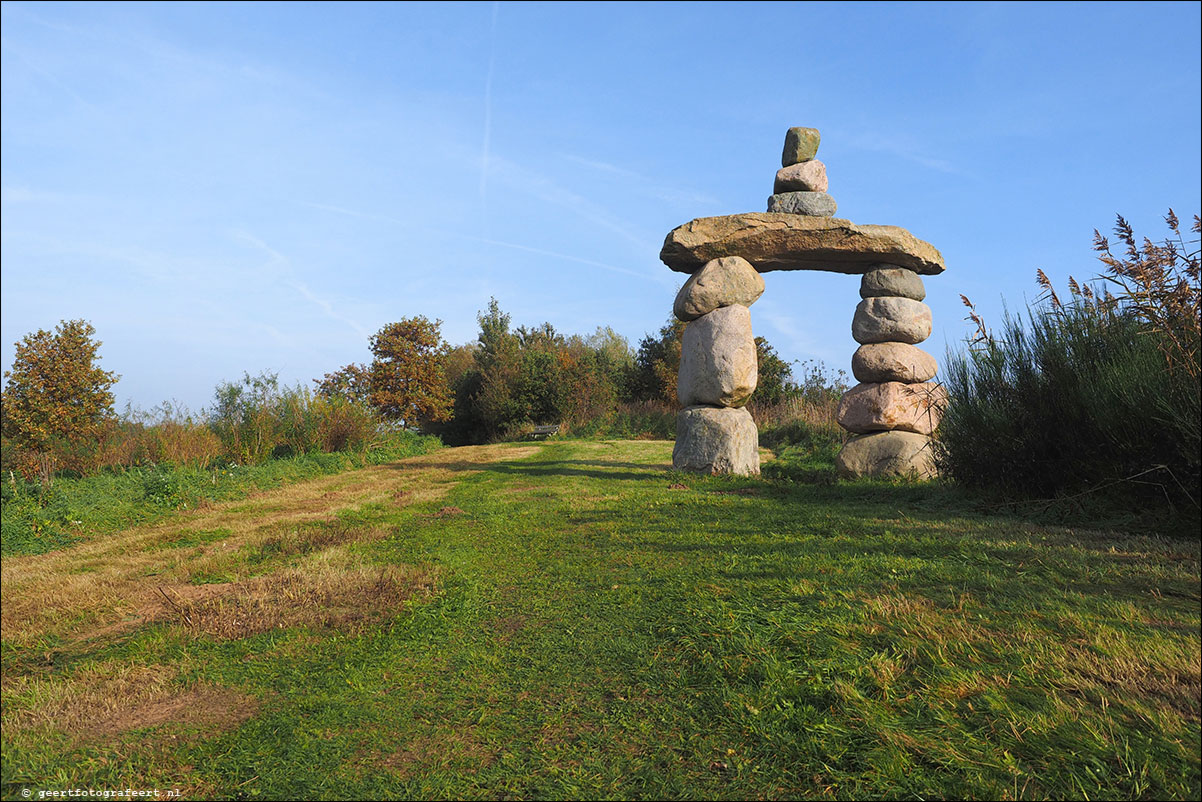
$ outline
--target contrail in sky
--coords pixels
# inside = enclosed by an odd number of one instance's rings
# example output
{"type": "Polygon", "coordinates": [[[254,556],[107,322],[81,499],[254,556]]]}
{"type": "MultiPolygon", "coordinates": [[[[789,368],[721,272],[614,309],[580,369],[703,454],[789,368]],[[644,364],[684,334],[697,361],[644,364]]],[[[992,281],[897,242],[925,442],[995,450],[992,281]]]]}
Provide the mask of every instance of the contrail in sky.
{"type": "MultiPolygon", "coordinates": [[[[576,256],[521,244],[465,234],[461,232],[433,227],[423,227],[426,232],[457,239],[464,239],[543,255],[598,267],[618,273],[622,273],[662,284],[670,283],[668,279],[657,272],[653,274],[638,271],[576,256]]],[[[387,223],[391,225],[412,226],[412,221],[381,215],[360,212],[355,210],[337,206],[301,201],[293,201],[300,205],[363,219],[387,223]]]]}
{"type": "Polygon", "coordinates": [[[269,255],[268,267],[278,268],[283,275],[272,277],[293,289],[307,300],[322,309],[326,316],[336,321],[347,325],[363,338],[369,337],[367,330],[357,322],[338,313],[329,301],[319,296],[297,279],[288,257],[277,251],[258,238],[244,231],[233,231],[235,237],[264,251],[269,255]]]}
{"type": "Polygon", "coordinates": [[[490,37],[490,55],[485,88],[485,110],[480,182],[480,197],[482,202],[486,202],[486,188],[489,163],[491,116],[491,88],[494,74],[496,45],[496,26],[499,9],[499,1],[493,3],[491,32],[490,37]]]}

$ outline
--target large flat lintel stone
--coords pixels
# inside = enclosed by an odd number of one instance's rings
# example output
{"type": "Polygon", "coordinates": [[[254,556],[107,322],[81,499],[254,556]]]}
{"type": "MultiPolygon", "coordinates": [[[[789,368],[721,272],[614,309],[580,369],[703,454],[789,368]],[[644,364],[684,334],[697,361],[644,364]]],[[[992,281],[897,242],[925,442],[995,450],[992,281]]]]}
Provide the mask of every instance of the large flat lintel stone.
{"type": "Polygon", "coordinates": [[[803,216],[783,213],[747,213],[727,216],[699,218],[676,228],[667,235],[659,258],[676,272],[692,273],[713,259],[729,256],[740,256],[753,264],[760,273],[778,270],[815,270],[860,275],[884,263],[907,268],[923,275],[935,275],[945,271],[943,256],[931,245],[897,226],[855,224],[847,219],[803,216]]]}

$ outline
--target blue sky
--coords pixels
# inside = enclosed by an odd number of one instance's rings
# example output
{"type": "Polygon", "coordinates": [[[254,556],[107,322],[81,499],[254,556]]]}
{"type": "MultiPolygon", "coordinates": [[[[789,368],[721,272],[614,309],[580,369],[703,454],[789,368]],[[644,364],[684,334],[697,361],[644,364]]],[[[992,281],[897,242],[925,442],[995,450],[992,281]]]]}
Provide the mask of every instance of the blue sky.
{"type": "MultiPolygon", "coordinates": [[[[518,325],[548,321],[569,334],[611,326],[634,344],[666,321],[681,277],[657,261],[666,232],[695,217],[764,210],[788,126],[817,126],[839,218],[904,227],[942,250],[949,270],[926,281],[936,329],[925,347],[940,359],[969,332],[959,294],[970,296],[992,322],[1036,296],[1035,270],[1042,267],[1058,284],[1097,273],[1090,238],[1122,212],[1142,234],[1160,238],[1168,206],[1187,219],[1200,210],[1200,4],[871,4],[776,3],[586,4],[69,4],[2,3],[2,323],[4,369],[23,334],[77,317],[96,325],[104,368],[121,373],[117,399],[146,407],[171,398],[197,409],[209,403],[215,383],[268,369],[295,383],[368,358],[367,337],[388,322],[414,315],[443,319],[443,334],[453,345],[475,339],[477,314],[493,295],[518,325]]],[[[849,370],[857,276],[773,272],[752,323],[786,357],[849,370]]]]}

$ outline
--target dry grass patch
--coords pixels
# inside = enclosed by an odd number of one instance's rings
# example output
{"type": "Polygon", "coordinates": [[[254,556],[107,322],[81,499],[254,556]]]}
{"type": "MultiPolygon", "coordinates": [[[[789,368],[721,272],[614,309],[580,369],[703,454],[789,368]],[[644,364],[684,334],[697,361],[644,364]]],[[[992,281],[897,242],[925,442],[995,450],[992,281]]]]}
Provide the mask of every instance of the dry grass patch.
{"type": "Polygon", "coordinates": [[[463,727],[452,730],[440,729],[426,735],[417,736],[391,752],[376,751],[375,756],[370,762],[401,779],[405,779],[430,772],[452,769],[473,772],[493,764],[500,755],[497,750],[479,742],[469,727],[463,727]]]}
{"type": "Polygon", "coordinates": [[[466,514],[463,510],[455,506],[446,506],[441,508],[436,512],[424,517],[439,519],[443,518],[454,517],[466,514]]]}
{"type": "Polygon", "coordinates": [[[229,729],[254,715],[260,701],[231,689],[202,684],[185,690],[175,687],[176,669],[166,666],[134,666],[117,662],[101,662],[81,668],[68,677],[23,676],[10,679],[4,694],[3,724],[7,735],[15,735],[30,729],[64,733],[74,740],[108,740],[130,730],[170,724],[212,733],[229,729]]]}
{"type": "Polygon", "coordinates": [[[229,543],[189,554],[187,559],[160,574],[166,578],[198,584],[237,580],[249,574],[266,573],[299,557],[328,550],[347,543],[373,541],[388,536],[393,530],[380,526],[365,526],[332,518],[325,520],[279,526],[267,526],[246,536],[239,544],[229,543]]]}
{"type": "Polygon", "coordinates": [[[898,593],[873,596],[865,599],[866,609],[871,619],[870,632],[876,633],[881,631],[886,623],[893,628],[920,641],[941,647],[951,644],[969,644],[997,642],[1000,635],[996,632],[968,621],[965,610],[971,598],[967,594],[961,597],[957,606],[953,608],[940,608],[927,598],[898,593]]]}
{"type": "Polygon", "coordinates": [[[204,586],[160,588],[162,603],[151,615],[156,618],[170,620],[194,632],[225,639],[236,639],[272,630],[300,626],[354,632],[380,622],[398,613],[409,600],[427,598],[434,592],[435,582],[432,572],[407,566],[365,567],[351,569],[327,568],[291,569],[238,582],[204,586]]]}
{"type": "Polygon", "coordinates": [[[516,614],[495,619],[489,623],[489,627],[497,639],[503,643],[507,643],[514,635],[522,630],[526,627],[529,617],[521,614],[516,614]]]}
{"type": "Polygon", "coordinates": [[[1149,654],[1144,641],[1131,638],[1121,632],[1111,630],[1096,636],[1090,641],[1065,641],[1059,662],[1065,676],[1058,684],[1066,691],[1090,690],[1122,698],[1144,699],[1163,709],[1172,710],[1188,721],[1199,722],[1202,705],[1202,643],[1195,637],[1176,638],[1170,643],[1161,642],[1154,654],[1149,654]]]}
{"type": "Polygon", "coordinates": [[[379,536],[379,529],[339,529],[334,523],[337,512],[377,503],[406,506],[439,499],[468,471],[482,471],[492,463],[523,458],[539,451],[541,446],[518,447],[495,445],[446,450],[389,464],[311,480],[260,493],[251,498],[181,513],[167,520],[41,555],[6,557],[0,569],[4,603],[0,611],[0,631],[5,641],[15,646],[27,645],[48,634],[76,641],[141,625],[140,611],[155,603],[155,586],[190,577],[228,573],[246,547],[270,558],[273,548],[282,554],[304,554],[321,547],[313,539],[327,538],[330,545],[379,536]],[[222,532],[221,540],[203,544],[208,533],[222,532]]]}

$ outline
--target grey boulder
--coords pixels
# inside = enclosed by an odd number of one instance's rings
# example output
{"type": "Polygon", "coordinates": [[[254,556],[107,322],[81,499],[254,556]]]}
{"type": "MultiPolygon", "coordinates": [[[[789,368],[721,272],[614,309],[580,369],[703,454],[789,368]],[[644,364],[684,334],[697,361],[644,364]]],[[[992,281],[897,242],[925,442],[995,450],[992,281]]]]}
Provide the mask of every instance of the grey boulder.
{"type": "Polygon", "coordinates": [[[929,436],[937,427],[947,403],[947,392],[942,386],[934,383],[907,384],[899,382],[861,383],[844,394],[838,407],[837,418],[839,425],[850,432],[863,434],[879,431],[901,430],[929,436]]]}
{"type": "Polygon", "coordinates": [[[913,345],[900,342],[882,342],[862,345],[853,354],[851,364],[853,376],[860,382],[891,382],[918,383],[928,381],[937,374],[937,362],[931,355],[913,345]]]}
{"type": "Polygon", "coordinates": [[[794,191],[827,192],[829,183],[824,162],[814,159],[781,168],[776,174],[773,192],[778,193],[794,191]]]}
{"type": "Polygon", "coordinates": [[[710,260],[726,256],[741,256],[753,264],[760,273],[775,270],[819,270],[860,275],[885,263],[909,268],[924,275],[940,274],[945,270],[943,258],[937,249],[900,227],[856,224],[844,219],[777,213],[745,213],[733,215],[695,219],[672,230],[665,239],[659,258],[673,270],[692,274],[710,260]]]}
{"type": "Polygon", "coordinates": [[[860,294],[862,298],[875,297],[903,297],[918,301],[925,299],[925,289],[921,277],[912,270],[890,266],[882,266],[864,274],[861,281],[860,294]]]}
{"type": "Polygon", "coordinates": [[[679,401],[685,407],[702,404],[726,407],[739,407],[744,405],[754,391],[757,381],[757,357],[749,309],[741,305],[732,305],[717,309],[689,323],[684,330],[677,390],[679,401]]]}
{"type": "Polygon", "coordinates": [[[872,477],[905,477],[928,479],[937,475],[930,438],[924,435],[900,431],[888,431],[852,437],[844,446],[836,458],[836,467],[839,474],[847,478],[872,477]]]}
{"type": "Polygon", "coordinates": [[[826,192],[802,192],[798,191],[775,194],[768,199],[767,212],[772,213],[783,213],[823,217],[833,217],[837,210],[837,205],[834,199],[826,192]]]}
{"type": "Polygon", "coordinates": [[[782,168],[814,159],[820,144],[820,134],[817,129],[805,127],[792,127],[787,130],[782,156],[782,168]]]}
{"type": "Polygon", "coordinates": [[[691,276],[676,296],[673,309],[675,316],[682,321],[692,321],[719,308],[736,304],[749,307],[764,293],[765,283],[762,277],[748,261],[736,256],[712,260],[691,276]]]}
{"type": "Polygon", "coordinates": [[[673,454],[673,465],[676,469],[711,474],[756,475],[760,473],[758,446],[758,432],[749,411],[742,408],[721,408],[706,406],[689,406],[678,413],[676,438],[673,454]]]}
{"type": "Polygon", "coordinates": [[[930,336],[932,329],[932,316],[930,307],[921,302],[901,297],[873,297],[864,299],[857,305],[852,324],[853,339],[862,344],[892,342],[915,344],[921,342],[930,336]]]}

